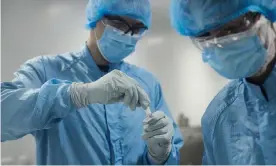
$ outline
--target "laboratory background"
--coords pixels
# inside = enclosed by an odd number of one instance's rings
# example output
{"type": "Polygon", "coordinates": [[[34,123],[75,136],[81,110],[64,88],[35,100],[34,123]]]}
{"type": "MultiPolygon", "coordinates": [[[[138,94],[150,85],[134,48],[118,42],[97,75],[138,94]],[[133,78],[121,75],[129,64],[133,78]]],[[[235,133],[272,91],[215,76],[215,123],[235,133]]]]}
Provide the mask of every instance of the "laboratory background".
{"type": "MultiPolygon", "coordinates": [[[[170,0],[151,0],[153,13],[152,27],[146,35],[139,43],[135,53],[128,57],[126,61],[146,69],[151,72],[158,78],[161,83],[166,101],[174,118],[180,126],[185,140],[185,144],[181,151],[181,164],[201,164],[201,157],[203,148],[201,134],[200,121],[203,114],[209,103],[217,93],[228,81],[215,73],[208,65],[203,63],[201,57],[200,52],[192,43],[188,38],[180,36],[171,28],[169,16],[169,8],[170,0]]],[[[13,73],[27,60],[40,55],[55,55],[61,53],[76,51],[81,49],[88,37],[89,33],[85,28],[85,8],[88,0],[1,0],[1,82],[5,81],[9,81],[13,79],[13,73]]],[[[29,135],[19,140],[1,143],[1,150],[2,164],[35,164],[35,142],[32,136],[29,135]]]]}

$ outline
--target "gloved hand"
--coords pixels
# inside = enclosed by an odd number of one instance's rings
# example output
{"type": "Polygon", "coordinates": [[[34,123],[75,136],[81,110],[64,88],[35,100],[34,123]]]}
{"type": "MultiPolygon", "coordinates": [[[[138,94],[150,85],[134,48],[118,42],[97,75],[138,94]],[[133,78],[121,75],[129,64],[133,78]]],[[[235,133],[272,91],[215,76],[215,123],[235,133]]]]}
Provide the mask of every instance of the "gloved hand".
{"type": "Polygon", "coordinates": [[[90,104],[98,103],[103,104],[111,104],[119,102],[124,102],[124,104],[128,106],[133,110],[137,107],[142,107],[145,109],[150,105],[150,101],[148,96],[146,92],[140,87],[136,81],[128,76],[124,73],[118,70],[114,70],[112,71],[96,81],[91,83],[73,83],[70,88],[70,95],[73,103],[78,107],[85,107],[90,104]]]}
{"type": "Polygon", "coordinates": [[[143,139],[147,142],[148,150],[149,154],[148,155],[152,161],[153,160],[156,164],[161,164],[166,161],[171,152],[172,140],[174,133],[174,129],[172,120],[166,116],[164,112],[160,111],[157,111],[153,113],[152,112],[151,116],[147,116],[143,122],[144,126],[143,139]]]}

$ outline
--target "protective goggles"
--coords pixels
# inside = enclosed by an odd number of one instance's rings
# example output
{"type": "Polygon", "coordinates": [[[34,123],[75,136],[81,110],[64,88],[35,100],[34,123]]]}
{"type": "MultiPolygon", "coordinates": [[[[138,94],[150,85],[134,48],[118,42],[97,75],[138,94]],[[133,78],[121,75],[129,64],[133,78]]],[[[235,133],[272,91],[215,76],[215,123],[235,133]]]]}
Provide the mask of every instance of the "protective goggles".
{"type": "Polygon", "coordinates": [[[252,33],[256,33],[258,29],[256,25],[256,23],[260,15],[256,13],[248,13],[239,18],[230,22],[219,28],[194,38],[191,38],[196,47],[202,50],[205,48],[216,45],[218,47],[222,47],[226,43],[235,41],[243,38],[252,33]]]}
{"type": "Polygon", "coordinates": [[[137,23],[132,25],[129,24],[126,20],[119,16],[105,16],[103,20],[103,23],[112,27],[125,33],[125,34],[129,34],[133,36],[134,35],[138,35],[142,36],[147,31],[147,27],[141,23],[137,23]]]}

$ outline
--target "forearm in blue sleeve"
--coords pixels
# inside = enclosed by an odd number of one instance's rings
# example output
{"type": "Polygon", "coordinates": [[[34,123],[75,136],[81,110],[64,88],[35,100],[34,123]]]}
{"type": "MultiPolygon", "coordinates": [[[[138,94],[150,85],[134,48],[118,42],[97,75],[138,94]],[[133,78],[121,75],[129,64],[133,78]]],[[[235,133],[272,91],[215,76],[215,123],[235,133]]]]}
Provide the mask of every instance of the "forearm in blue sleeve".
{"type": "Polygon", "coordinates": [[[19,88],[14,84],[12,82],[8,83],[1,83],[1,141],[12,140],[17,139],[37,130],[46,129],[59,122],[62,118],[66,117],[69,113],[75,110],[75,108],[72,104],[69,93],[69,89],[70,83],[65,81],[55,80],[51,80],[43,84],[41,88],[19,88]]]}

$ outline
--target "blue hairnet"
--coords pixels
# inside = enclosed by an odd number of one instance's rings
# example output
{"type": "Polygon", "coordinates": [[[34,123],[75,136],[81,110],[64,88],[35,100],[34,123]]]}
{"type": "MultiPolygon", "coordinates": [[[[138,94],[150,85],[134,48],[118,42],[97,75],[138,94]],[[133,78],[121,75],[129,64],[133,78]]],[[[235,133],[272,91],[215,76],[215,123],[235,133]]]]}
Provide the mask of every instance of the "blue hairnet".
{"type": "Polygon", "coordinates": [[[103,16],[108,15],[112,15],[127,16],[134,19],[141,21],[143,24],[149,28],[151,23],[151,8],[149,0],[89,0],[88,4],[86,9],[87,21],[86,27],[90,29],[96,27],[97,22],[102,19],[103,16]]]}
{"type": "Polygon", "coordinates": [[[172,0],[171,5],[171,22],[173,27],[181,34],[187,36],[195,36],[199,35],[226,23],[250,11],[254,12],[258,12],[262,14],[274,23],[276,20],[276,0],[172,0]]]}

